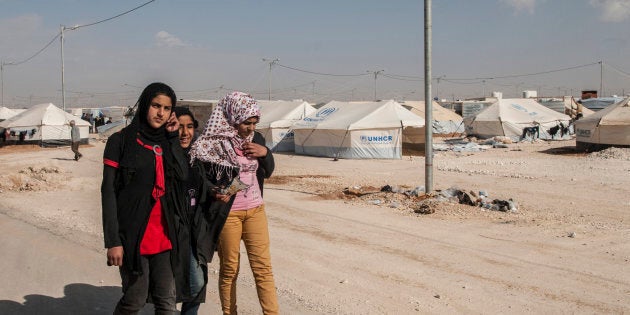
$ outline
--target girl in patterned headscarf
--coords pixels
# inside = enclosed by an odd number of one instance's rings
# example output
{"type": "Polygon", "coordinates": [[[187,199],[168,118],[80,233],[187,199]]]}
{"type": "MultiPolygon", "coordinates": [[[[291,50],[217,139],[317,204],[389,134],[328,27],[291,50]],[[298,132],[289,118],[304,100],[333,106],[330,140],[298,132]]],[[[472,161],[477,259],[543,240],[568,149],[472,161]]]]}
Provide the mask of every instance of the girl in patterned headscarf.
{"type": "Polygon", "coordinates": [[[278,314],[277,298],[271,264],[268,227],[263,198],[263,187],[264,179],[270,176],[274,168],[274,160],[270,150],[265,145],[265,138],[254,129],[260,118],[260,111],[256,102],[250,95],[240,92],[232,92],[222,99],[212,113],[201,136],[195,141],[190,152],[191,161],[201,160],[209,176],[208,180],[218,187],[226,186],[238,177],[247,188],[234,193],[215,190],[214,199],[208,213],[217,222],[225,223],[212,232],[220,233],[217,250],[220,261],[219,294],[224,315],[236,313],[236,283],[240,261],[240,241],[244,242],[255,279],[259,300],[264,314],[278,314]]]}
{"type": "Polygon", "coordinates": [[[217,179],[224,178],[230,181],[234,175],[234,172],[239,170],[239,165],[236,150],[243,150],[246,143],[252,143],[254,136],[254,131],[244,137],[240,136],[237,129],[238,125],[251,118],[256,118],[256,124],[260,116],[260,110],[256,102],[250,95],[240,92],[232,92],[222,99],[220,101],[210,117],[201,136],[192,146],[190,153],[191,161],[197,159],[204,162],[208,162],[212,169],[216,171],[217,179]]]}

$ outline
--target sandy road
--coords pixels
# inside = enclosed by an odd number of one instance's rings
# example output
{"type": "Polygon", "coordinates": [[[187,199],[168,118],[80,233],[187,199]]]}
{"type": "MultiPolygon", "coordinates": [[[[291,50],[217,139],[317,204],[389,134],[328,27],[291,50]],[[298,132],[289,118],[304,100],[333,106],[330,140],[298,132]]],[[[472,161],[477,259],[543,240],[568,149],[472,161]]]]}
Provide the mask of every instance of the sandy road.
{"type": "MultiPolygon", "coordinates": [[[[398,209],[339,199],[327,200],[305,192],[339,191],[340,187],[360,183],[414,185],[422,181],[422,159],[350,161],[277,154],[275,178],[290,180],[270,182],[264,187],[270,226],[273,265],[282,313],[293,314],[572,313],[584,314],[630,313],[630,230],[628,226],[628,190],[630,161],[615,159],[606,161],[541,153],[542,148],[522,145],[523,151],[505,150],[456,155],[448,153],[439,156],[436,177],[442,188],[457,185],[473,190],[486,189],[499,198],[515,197],[522,206],[518,213],[482,212],[479,208],[441,209],[433,215],[417,216],[398,209]],[[578,232],[574,238],[566,236],[569,231],[578,232]]],[[[3,189],[0,195],[0,250],[4,255],[0,262],[0,314],[109,314],[120,294],[120,282],[116,268],[105,267],[100,220],[100,182],[102,143],[82,150],[85,156],[79,164],[71,160],[67,148],[27,150],[0,154],[2,185],[29,182],[35,184],[31,190],[3,189]],[[26,168],[40,169],[43,165],[59,171],[45,173],[21,172],[26,168]]],[[[249,265],[243,258],[238,286],[239,314],[260,314],[249,265]]],[[[200,308],[204,314],[216,314],[219,310],[216,286],[218,264],[214,261],[210,266],[211,272],[207,303],[200,308]]]]}
{"type": "Polygon", "coordinates": [[[630,277],[624,257],[606,256],[606,251],[627,250],[627,245],[605,239],[583,240],[566,237],[559,238],[538,234],[535,229],[498,222],[490,227],[479,222],[454,222],[422,217],[412,217],[393,214],[391,209],[378,207],[359,207],[336,201],[316,201],[307,195],[269,188],[266,193],[272,234],[272,251],[279,290],[285,295],[304,300],[304,307],[319,313],[361,314],[374,313],[396,314],[407,313],[496,313],[519,312],[535,313],[562,312],[593,313],[629,313],[630,277]]]}

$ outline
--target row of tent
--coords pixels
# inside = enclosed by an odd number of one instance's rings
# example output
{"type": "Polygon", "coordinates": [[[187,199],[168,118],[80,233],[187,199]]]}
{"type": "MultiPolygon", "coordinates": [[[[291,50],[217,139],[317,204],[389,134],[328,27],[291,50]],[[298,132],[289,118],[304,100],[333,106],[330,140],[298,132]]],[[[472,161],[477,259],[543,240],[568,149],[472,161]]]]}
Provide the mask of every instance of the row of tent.
{"type": "MultiPolygon", "coordinates": [[[[346,102],[332,101],[317,110],[305,102],[274,102],[262,101],[259,129],[265,136],[268,146],[277,151],[294,151],[299,154],[344,158],[401,158],[403,146],[415,148],[424,147],[424,102],[406,102],[400,103],[393,101],[369,102],[346,102]]],[[[464,118],[434,102],[432,106],[432,129],[435,136],[457,136],[464,133],[482,138],[498,136],[508,137],[515,141],[539,139],[552,140],[570,139],[576,133],[577,147],[581,150],[594,150],[611,146],[630,147],[630,97],[597,112],[580,107],[578,119],[551,109],[531,99],[499,99],[479,112],[464,118]]],[[[565,110],[576,116],[576,103],[570,98],[565,104],[565,110]]]]}
{"type": "MultiPolygon", "coordinates": [[[[343,158],[375,158],[396,159],[402,157],[403,146],[412,149],[422,149],[425,142],[424,102],[398,102],[390,100],[377,102],[346,102],[332,101],[317,109],[304,102],[289,102],[279,103],[261,101],[261,118],[259,129],[267,140],[267,145],[277,151],[294,151],[299,154],[343,158]]],[[[545,139],[570,139],[570,117],[550,109],[530,99],[498,99],[495,103],[476,114],[465,119],[434,102],[432,106],[432,129],[435,136],[457,136],[465,133],[483,138],[498,136],[507,136],[517,141],[527,136],[545,139]],[[523,134],[530,128],[536,128],[536,134],[523,134]]]]}
{"type": "MultiPolygon", "coordinates": [[[[69,121],[74,120],[79,129],[82,143],[88,143],[90,123],[83,120],[79,117],[66,112],[51,103],[39,104],[11,116],[5,116],[7,118],[0,122],[0,130],[5,136],[5,141],[12,142],[37,143],[43,146],[54,146],[70,144],[70,130],[69,121]]],[[[8,111],[0,109],[0,113],[8,111]]]]}
{"type": "MultiPolygon", "coordinates": [[[[257,128],[266,138],[268,147],[276,151],[293,151],[299,154],[341,158],[367,158],[398,159],[402,157],[403,147],[424,148],[425,139],[424,102],[398,102],[391,100],[375,102],[348,102],[332,101],[317,109],[304,101],[258,101],[261,108],[261,119],[257,128]]],[[[482,138],[505,136],[518,140],[531,136],[544,139],[568,139],[575,129],[577,143],[579,148],[592,148],[610,145],[621,146],[630,146],[630,111],[627,99],[573,122],[569,116],[550,109],[531,99],[500,99],[477,113],[463,119],[458,115],[434,102],[431,127],[435,136],[458,136],[464,133],[482,138]],[[537,134],[529,134],[534,129],[537,134]]],[[[34,106],[1,122],[0,130],[10,129],[11,133],[7,140],[21,140],[40,143],[45,146],[69,143],[70,135],[69,121],[74,119],[80,129],[82,141],[86,143],[89,135],[89,123],[60,109],[51,103],[34,106]]],[[[0,113],[7,112],[0,107],[0,113]]]]}

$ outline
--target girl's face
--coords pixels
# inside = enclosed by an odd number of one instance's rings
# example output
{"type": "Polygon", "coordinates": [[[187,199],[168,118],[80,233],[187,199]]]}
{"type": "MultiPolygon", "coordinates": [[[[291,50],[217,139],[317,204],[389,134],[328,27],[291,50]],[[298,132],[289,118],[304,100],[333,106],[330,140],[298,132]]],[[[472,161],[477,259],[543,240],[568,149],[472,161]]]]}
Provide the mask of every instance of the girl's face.
{"type": "Polygon", "coordinates": [[[182,148],[187,149],[191,144],[193,138],[194,132],[194,123],[192,119],[189,115],[183,115],[178,118],[179,124],[179,141],[182,148]]]}
{"type": "Polygon", "coordinates": [[[158,129],[164,125],[167,121],[171,114],[172,108],[172,103],[171,98],[165,95],[160,94],[153,98],[149,106],[147,114],[147,121],[150,126],[155,129],[158,129]]]}
{"type": "Polygon", "coordinates": [[[258,123],[259,119],[258,117],[251,117],[249,118],[243,122],[235,126],[237,130],[238,134],[241,138],[245,138],[250,135],[255,131],[256,125],[258,123]]]}

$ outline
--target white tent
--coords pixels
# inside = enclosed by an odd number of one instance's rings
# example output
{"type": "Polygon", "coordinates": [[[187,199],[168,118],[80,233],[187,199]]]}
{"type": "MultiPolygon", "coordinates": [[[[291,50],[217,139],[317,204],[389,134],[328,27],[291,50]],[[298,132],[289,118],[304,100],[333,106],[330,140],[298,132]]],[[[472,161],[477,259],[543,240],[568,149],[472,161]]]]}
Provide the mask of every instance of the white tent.
{"type": "Polygon", "coordinates": [[[21,133],[24,142],[35,142],[39,143],[43,146],[53,146],[71,143],[69,121],[74,120],[80,131],[81,142],[87,143],[89,134],[89,123],[82,120],[78,117],[65,112],[51,103],[44,103],[32,107],[23,112],[0,123],[0,128],[4,128],[9,129],[11,136],[6,140],[11,141],[19,141],[21,133]]]}
{"type": "MultiPolygon", "coordinates": [[[[464,129],[463,118],[456,113],[443,107],[436,102],[432,100],[432,128],[434,136],[455,136],[463,134],[465,130],[464,129]]],[[[421,117],[425,118],[425,101],[405,101],[400,104],[409,110],[413,113],[421,117]]]]}
{"type": "Polygon", "coordinates": [[[18,114],[17,112],[13,110],[6,107],[0,107],[0,121],[2,121],[12,117],[18,114]]]}
{"type": "Polygon", "coordinates": [[[576,147],[580,150],[595,150],[611,146],[630,147],[630,97],[615,104],[609,106],[589,116],[580,119],[575,122],[576,136],[576,147]]]}
{"type": "Polygon", "coordinates": [[[393,100],[377,102],[347,102],[331,101],[307,117],[293,125],[296,153],[317,156],[363,159],[370,158],[397,159],[402,158],[402,142],[419,142],[424,141],[423,133],[424,119],[412,113],[393,100]],[[407,136],[407,140],[402,138],[407,136]]]}
{"type": "Polygon", "coordinates": [[[483,138],[490,138],[496,136],[506,136],[515,140],[539,138],[542,139],[565,139],[570,138],[570,117],[564,114],[557,112],[542,105],[531,99],[498,99],[495,103],[475,115],[468,117],[464,119],[467,134],[477,136],[483,138]]]}
{"type": "Polygon", "coordinates": [[[274,151],[294,151],[294,142],[293,131],[289,128],[296,122],[306,117],[317,110],[308,103],[304,101],[270,101],[258,100],[257,102],[261,110],[261,114],[260,121],[257,126],[257,130],[266,138],[266,145],[274,151]]]}

